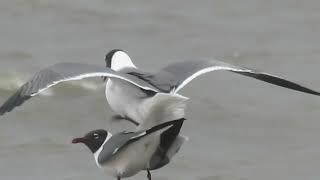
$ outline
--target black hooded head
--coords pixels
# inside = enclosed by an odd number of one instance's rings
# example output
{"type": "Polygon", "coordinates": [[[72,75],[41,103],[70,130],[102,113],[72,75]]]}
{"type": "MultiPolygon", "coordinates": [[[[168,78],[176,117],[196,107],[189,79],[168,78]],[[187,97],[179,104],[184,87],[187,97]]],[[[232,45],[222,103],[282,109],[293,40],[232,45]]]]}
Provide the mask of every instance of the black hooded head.
{"type": "Polygon", "coordinates": [[[95,153],[103,144],[108,136],[108,132],[102,129],[98,129],[100,130],[95,130],[88,133],[83,137],[81,138],[76,138],[72,140],[72,143],[76,144],[77,143],[82,143],[86,145],[91,151],[93,153],[95,153]]]}

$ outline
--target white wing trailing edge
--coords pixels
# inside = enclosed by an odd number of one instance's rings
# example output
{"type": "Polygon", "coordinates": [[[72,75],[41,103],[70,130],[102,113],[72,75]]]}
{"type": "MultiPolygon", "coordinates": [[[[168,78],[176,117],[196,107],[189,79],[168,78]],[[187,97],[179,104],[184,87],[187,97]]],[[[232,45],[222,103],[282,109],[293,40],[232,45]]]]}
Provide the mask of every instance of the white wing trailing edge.
{"type": "Polygon", "coordinates": [[[313,90],[293,82],[285,79],[281,77],[258,71],[233,65],[219,61],[213,60],[200,60],[196,61],[187,61],[174,63],[169,65],[162,70],[163,72],[167,72],[171,74],[171,77],[174,77],[176,86],[171,88],[171,89],[175,94],[194,79],[199,76],[205,74],[209,72],[218,71],[228,71],[232,72],[253,78],[286,88],[302,92],[319,96],[320,94],[319,92],[313,90]]]}
{"type": "Polygon", "coordinates": [[[18,89],[15,94],[10,97],[0,108],[0,116],[7,112],[9,112],[16,107],[20,105],[30,98],[53,86],[63,82],[75,80],[80,80],[85,78],[106,76],[107,77],[120,79],[132,84],[142,89],[158,92],[156,88],[146,82],[128,74],[126,74],[112,70],[108,68],[92,65],[76,63],[59,63],[44,69],[35,74],[32,78],[18,89]]]}

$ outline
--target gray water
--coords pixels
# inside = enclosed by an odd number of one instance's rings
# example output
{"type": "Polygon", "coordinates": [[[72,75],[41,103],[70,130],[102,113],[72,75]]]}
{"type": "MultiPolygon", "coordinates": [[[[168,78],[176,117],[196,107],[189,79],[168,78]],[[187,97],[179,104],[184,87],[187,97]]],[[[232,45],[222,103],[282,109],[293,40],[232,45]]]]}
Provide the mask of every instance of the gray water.
{"type": "MultiPolygon", "coordinates": [[[[190,0],[180,1],[152,1],[144,0],[136,1],[76,0],[0,0],[0,103],[8,97],[37,70],[58,62],[84,62],[104,66],[104,56],[110,49],[119,48],[126,50],[138,66],[147,70],[154,71],[171,62],[187,59],[214,57],[232,63],[273,73],[320,91],[319,69],[320,65],[320,2],[316,0],[251,0],[233,1],[229,0],[197,1],[190,0]]],[[[154,179],[163,180],[181,179],[188,180],[318,180],[320,175],[320,120],[320,98],[288,90],[227,72],[217,72],[197,78],[180,93],[191,98],[187,112],[188,119],[183,128],[183,134],[189,136],[190,140],[168,166],[153,172],[154,179]]],[[[114,179],[97,168],[89,151],[83,146],[70,144],[71,139],[97,128],[105,128],[113,132],[134,128],[124,123],[116,123],[109,120],[112,113],[104,98],[104,87],[99,78],[60,85],[29,101],[14,111],[0,118],[0,179],[11,180],[61,180],[114,179]]],[[[146,173],[142,172],[131,179],[146,179],[146,173]]]]}

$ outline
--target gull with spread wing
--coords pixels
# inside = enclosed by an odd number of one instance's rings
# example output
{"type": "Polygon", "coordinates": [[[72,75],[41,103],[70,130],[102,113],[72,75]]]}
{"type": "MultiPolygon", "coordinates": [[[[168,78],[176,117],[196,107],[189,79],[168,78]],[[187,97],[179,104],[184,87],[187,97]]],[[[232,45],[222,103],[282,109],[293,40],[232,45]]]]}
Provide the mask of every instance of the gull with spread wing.
{"type": "Polygon", "coordinates": [[[23,85],[10,97],[0,106],[0,115],[10,111],[32,97],[53,86],[62,82],[100,76],[108,78],[105,91],[107,100],[112,110],[122,118],[130,120],[138,125],[146,119],[145,105],[147,100],[154,97],[159,93],[167,93],[175,95],[193,79],[205,73],[216,71],[228,71],[250,77],[276,85],[302,92],[319,96],[320,93],[311,89],[277,76],[262,72],[225,63],[220,61],[212,60],[198,60],[178,62],[172,63],[155,73],[150,73],[137,68],[133,63],[127,53],[121,50],[116,49],[111,51],[107,54],[105,59],[106,63],[106,68],[95,65],[91,65],[78,63],[59,63],[44,69],[35,74],[32,78],[23,85]]]}

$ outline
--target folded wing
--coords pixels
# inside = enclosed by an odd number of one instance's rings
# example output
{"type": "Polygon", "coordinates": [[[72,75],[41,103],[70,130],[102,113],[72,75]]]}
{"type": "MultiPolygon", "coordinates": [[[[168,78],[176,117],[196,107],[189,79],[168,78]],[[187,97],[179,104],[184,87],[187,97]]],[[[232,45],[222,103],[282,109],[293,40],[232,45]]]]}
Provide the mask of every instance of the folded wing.
{"type": "Polygon", "coordinates": [[[149,129],[144,131],[132,132],[124,132],[116,134],[113,136],[111,138],[104,146],[98,158],[98,162],[99,164],[103,164],[108,161],[115,155],[121,151],[124,148],[130,144],[133,143],[146,136],[161,130],[167,130],[164,128],[169,128],[175,125],[176,124],[180,124],[186,119],[182,118],[180,119],[166,122],[153,127],[149,129]]]}

